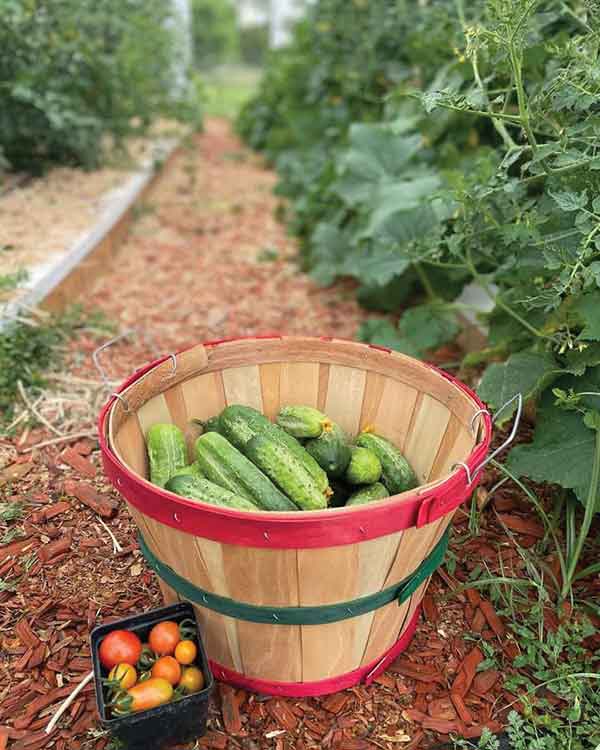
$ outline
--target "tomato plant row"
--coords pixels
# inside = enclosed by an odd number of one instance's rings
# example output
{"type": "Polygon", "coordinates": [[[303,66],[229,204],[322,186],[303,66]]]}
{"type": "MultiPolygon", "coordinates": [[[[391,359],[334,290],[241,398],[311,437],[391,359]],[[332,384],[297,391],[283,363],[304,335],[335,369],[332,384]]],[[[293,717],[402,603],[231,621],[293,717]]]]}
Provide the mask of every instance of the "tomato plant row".
{"type": "Polygon", "coordinates": [[[555,483],[566,489],[566,528],[573,527],[578,500],[586,507],[579,534],[569,534],[563,593],[568,591],[597,504],[600,457],[600,119],[599,18],[593,3],[527,0],[439,0],[433,4],[399,0],[319,0],[297,28],[290,46],[273,54],[259,91],[241,113],[237,129],[250,145],[265,152],[280,174],[278,192],[289,199],[288,223],[301,239],[303,265],[324,285],[346,275],[359,280],[358,298],[364,305],[389,312],[407,307],[398,327],[379,317],[365,323],[362,337],[418,356],[454,338],[459,331],[457,295],[464,286],[475,281],[490,297],[494,309],[484,317],[489,330],[488,347],[465,358],[465,366],[486,365],[479,392],[494,409],[518,392],[539,404],[534,441],[513,448],[506,463],[510,474],[555,483]]]}

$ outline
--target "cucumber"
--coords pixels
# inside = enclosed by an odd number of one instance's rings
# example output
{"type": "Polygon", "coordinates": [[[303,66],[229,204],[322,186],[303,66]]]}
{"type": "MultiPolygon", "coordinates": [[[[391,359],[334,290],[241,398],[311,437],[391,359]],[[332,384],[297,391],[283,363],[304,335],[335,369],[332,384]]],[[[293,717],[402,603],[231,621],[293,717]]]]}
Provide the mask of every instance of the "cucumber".
{"type": "Polygon", "coordinates": [[[407,460],[392,442],[378,435],[363,431],[356,440],[356,445],[367,448],[377,454],[382,466],[382,481],[392,495],[403,492],[418,486],[418,481],[415,473],[407,460]]]}
{"type": "Polygon", "coordinates": [[[384,498],[389,497],[389,493],[385,486],[379,482],[374,483],[363,487],[351,494],[346,503],[346,506],[353,506],[360,505],[379,500],[384,498]]]}
{"type": "Polygon", "coordinates": [[[183,468],[188,464],[187,449],[183,432],[175,424],[154,424],[148,429],[146,439],[149,464],[150,481],[160,487],[164,487],[167,481],[179,470],[183,468]]]}
{"type": "Polygon", "coordinates": [[[303,462],[306,468],[313,477],[322,491],[326,491],[329,484],[326,473],[312,456],[308,454],[299,441],[259,412],[251,407],[239,405],[232,405],[225,408],[219,417],[219,432],[236,447],[241,451],[245,453],[245,446],[254,435],[261,434],[269,436],[285,445],[299,460],[303,462]]]}
{"type": "Polygon", "coordinates": [[[382,466],[378,456],[372,451],[364,447],[351,447],[351,458],[346,471],[346,480],[351,484],[371,484],[377,482],[381,476],[382,466]]]}
{"type": "Polygon", "coordinates": [[[309,440],[305,445],[304,448],[317,462],[321,468],[325,470],[330,477],[342,477],[350,461],[351,455],[351,451],[350,447],[347,443],[346,437],[342,429],[337,424],[332,423],[331,430],[325,431],[317,438],[309,440]]]}
{"type": "Polygon", "coordinates": [[[296,505],[278,489],[265,474],[221,435],[215,432],[208,432],[198,438],[195,445],[197,461],[203,474],[211,481],[240,496],[254,503],[264,510],[279,511],[297,510],[296,505]]]}
{"type": "Polygon", "coordinates": [[[331,430],[331,421],[320,411],[312,407],[299,405],[283,407],[279,412],[276,420],[278,425],[295,438],[318,438],[324,430],[331,430]]]}
{"type": "Polygon", "coordinates": [[[223,488],[206,479],[197,476],[178,474],[168,481],[165,488],[178,495],[194,500],[241,510],[259,511],[259,507],[254,503],[223,488]]]}
{"type": "Polygon", "coordinates": [[[317,484],[304,465],[286,446],[266,435],[257,434],[246,444],[246,455],[261,469],[303,510],[316,510],[326,508],[328,494],[319,489],[317,484]]]}
{"type": "Polygon", "coordinates": [[[188,476],[203,477],[202,473],[199,466],[197,462],[185,466],[181,469],[177,470],[175,474],[171,478],[182,476],[188,476]]]}

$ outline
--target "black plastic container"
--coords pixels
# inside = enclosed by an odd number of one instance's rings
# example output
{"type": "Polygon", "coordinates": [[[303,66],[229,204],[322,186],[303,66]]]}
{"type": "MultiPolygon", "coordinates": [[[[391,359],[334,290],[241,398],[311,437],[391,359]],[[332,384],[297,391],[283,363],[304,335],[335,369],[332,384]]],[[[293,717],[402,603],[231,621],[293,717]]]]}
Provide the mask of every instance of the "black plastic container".
{"type": "Polygon", "coordinates": [[[190,742],[205,734],[209,699],[214,682],[202,641],[193,607],[187,603],[178,603],[95,627],[90,636],[97,705],[101,726],[131,749],[157,750],[169,745],[190,742]],[[170,620],[180,623],[183,619],[192,619],[196,624],[196,640],[198,647],[197,664],[204,674],[205,686],[202,691],[181,698],[171,703],[141,712],[119,717],[109,718],[106,705],[102,678],[106,676],[99,660],[98,650],[100,643],[109,632],[119,629],[131,630],[145,642],[152,627],[161,621],[170,620]]]}

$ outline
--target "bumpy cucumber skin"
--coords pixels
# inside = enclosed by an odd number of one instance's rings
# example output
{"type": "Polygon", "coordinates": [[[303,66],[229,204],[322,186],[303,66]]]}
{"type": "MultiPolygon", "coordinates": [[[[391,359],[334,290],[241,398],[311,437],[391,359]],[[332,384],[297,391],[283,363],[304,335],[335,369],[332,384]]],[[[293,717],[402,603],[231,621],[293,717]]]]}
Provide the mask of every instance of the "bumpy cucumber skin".
{"type": "Polygon", "coordinates": [[[351,450],[347,442],[346,436],[338,424],[332,423],[331,429],[322,433],[318,438],[312,439],[305,444],[304,448],[317,462],[321,468],[325,470],[330,477],[342,477],[350,461],[351,455],[351,450]]]}
{"type": "Polygon", "coordinates": [[[187,448],[183,432],[175,424],[155,424],[150,427],[147,433],[146,440],[149,463],[150,482],[163,488],[168,480],[179,470],[185,467],[188,463],[187,448]]]}
{"type": "Polygon", "coordinates": [[[382,468],[380,460],[374,452],[364,447],[353,447],[351,450],[351,458],[346,471],[346,480],[351,484],[371,484],[377,482],[381,476],[382,468]]]}
{"type": "Polygon", "coordinates": [[[203,477],[201,470],[197,462],[194,462],[176,471],[171,478],[182,476],[188,476],[203,477]]]}
{"type": "Polygon", "coordinates": [[[206,479],[197,476],[177,474],[168,481],[165,488],[174,493],[189,499],[240,510],[258,511],[259,507],[245,498],[238,496],[206,479]]]}
{"type": "Polygon", "coordinates": [[[255,435],[246,446],[246,452],[250,459],[261,469],[303,510],[319,510],[327,507],[327,496],[318,486],[303,464],[289,450],[286,446],[266,435],[255,435]]]}
{"type": "Polygon", "coordinates": [[[220,413],[218,431],[236,447],[241,451],[245,453],[245,446],[254,435],[261,434],[269,436],[285,445],[305,466],[308,471],[313,477],[322,491],[326,491],[329,483],[325,472],[313,457],[309,455],[297,439],[290,435],[259,412],[251,407],[239,405],[230,405],[220,413]]]}
{"type": "Polygon", "coordinates": [[[279,412],[276,420],[278,425],[295,438],[316,438],[320,436],[324,429],[330,427],[330,422],[324,414],[313,407],[298,405],[283,407],[279,412]]]}
{"type": "Polygon", "coordinates": [[[264,510],[275,511],[290,511],[297,510],[297,506],[277,488],[263,472],[219,433],[211,432],[199,436],[195,444],[198,463],[203,473],[209,480],[254,503],[264,510]]]}
{"type": "Polygon", "coordinates": [[[379,500],[384,498],[389,497],[389,493],[385,486],[381,482],[377,482],[363,487],[351,494],[346,503],[346,506],[353,506],[360,505],[379,500]]]}
{"type": "Polygon", "coordinates": [[[418,481],[415,473],[407,460],[393,443],[381,436],[366,432],[360,434],[356,440],[357,445],[373,451],[378,457],[382,465],[382,481],[392,495],[412,489],[418,486],[418,481]]]}

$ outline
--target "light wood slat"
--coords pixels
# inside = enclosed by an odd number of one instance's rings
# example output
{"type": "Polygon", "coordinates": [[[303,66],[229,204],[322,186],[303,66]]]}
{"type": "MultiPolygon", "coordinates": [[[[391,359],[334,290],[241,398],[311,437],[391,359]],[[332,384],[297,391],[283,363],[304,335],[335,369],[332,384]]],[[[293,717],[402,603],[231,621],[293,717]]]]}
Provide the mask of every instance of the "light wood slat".
{"type": "Polygon", "coordinates": [[[281,366],[278,362],[269,364],[260,365],[260,369],[261,391],[263,407],[263,412],[269,419],[273,419],[278,412],[280,407],[280,388],[281,366]]]}
{"type": "Polygon", "coordinates": [[[475,436],[467,431],[454,416],[452,416],[439,447],[439,448],[428,478],[430,482],[448,475],[453,467],[458,461],[464,461],[474,448],[475,442],[475,436]]]}
{"type": "Polygon", "coordinates": [[[361,416],[361,428],[372,424],[375,432],[392,441],[400,450],[404,451],[411,419],[418,395],[418,391],[411,387],[386,378],[383,383],[382,392],[378,407],[374,413],[370,422],[364,421],[361,416]]]}
{"type": "Polygon", "coordinates": [[[171,417],[171,421],[179,427],[184,433],[188,450],[188,460],[191,461],[195,460],[194,451],[194,445],[195,439],[201,432],[201,428],[196,427],[188,424],[189,418],[186,403],[184,398],[182,385],[177,385],[164,393],[165,398],[171,417]]]}
{"type": "Polygon", "coordinates": [[[286,362],[281,364],[280,402],[282,407],[288,405],[305,405],[317,407],[319,388],[319,364],[312,362],[286,362]]]}
{"type": "Polygon", "coordinates": [[[367,372],[360,419],[360,431],[366,427],[372,425],[376,425],[377,417],[387,378],[385,376],[375,372],[367,372]]]}
{"type": "Polygon", "coordinates": [[[356,621],[361,618],[352,618],[341,622],[319,625],[301,625],[302,659],[302,681],[314,681],[324,679],[342,674],[355,668],[353,643],[355,643],[357,626],[356,621]]]}
{"type": "Polygon", "coordinates": [[[324,411],[326,407],[328,389],[330,365],[321,363],[319,366],[319,382],[317,406],[318,410],[324,411]]]}
{"type": "Polygon", "coordinates": [[[371,630],[367,644],[362,656],[361,665],[366,665],[377,660],[394,645],[405,621],[410,602],[407,601],[400,605],[396,602],[392,602],[377,610],[372,620],[371,630]]]}
{"type": "Polygon", "coordinates": [[[159,423],[172,423],[172,418],[164,394],[161,393],[156,396],[145,403],[137,412],[138,419],[145,437],[148,430],[152,425],[159,423]]]}
{"type": "Polygon", "coordinates": [[[148,474],[148,461],[144,438],[137,414],[134,414],[127,417],[116,435],[112,444],[118,458],[135,472],[145,478],[148,474]]]}
{"type": "Polygon", "coordinates": [[[300,682],[302,678],[302,651],[300,626],[257,624],[238,620],[237,628],[239,637],[240,650],[246,676],[276,681],[291,682],[300,682]]]}
{"type": "Polygon", "coordinates": [[[406,441],[405,450],[406,456],[416,473],[420,484],[426,483],[432,465],[437,453],[444,433],[450,419],[450,412],[445,406],[425,393],[416,413],[411,433],[406,441]]]}
{"type": "Polygon", "coordinates": [[[256,605],[289,606],[297,606],[299,600],[296,550],[285,549],[253,548],[222,544],[222,550],[224,575],[226,579],[229,594],[233,599],[256,605]]]}
{"type": "Polygon", "coordinates": [[[366,371],[358,369],[336,365],[330,365],[328,388],[325,409],[325,413],[352,436],[358,432],[366,378],[366,371]]]}
{"type": "Polygon", "coordinates": [[[213,372],[197,376],[183,383],[181,387],[188,417],[205,421],[221,412],[226,405],[222,376],[220,372],[213,372]]]}
{"type": "Polygon", "coordinates": [[[359,561],[358,544],[328,548],[302,549],[297,550],[298,602],[300,606],[322,605],[343,602],[355,598],[359,561]]]}
{"type": "Polygon", "coordinates": [[[228,405],[235,404],[250,406],[262,412],[263,408],[259,367],[256,364],[223,370],[222,375],[226,400],[228,405]]]}
{"type": "MultiPolygon", "coordinates": [[[[357,581],[356,598],[379,592],[383,589],[396,555],[401,535],[401,531],[383,537],[358,544],[359,561],[357,581]]],[[[353,647],[353,662],[356,669],[360,664],[368,641],[375,612],[375,610],[355,620],[355,637],[353,647]]]]}
{"type": "Polygon", "coordinates": [[[233,670],[240,671],[241,657],[237,654],[237,659],[233,660],[230,642],[230,633],[236,632],[237,622],[231,618],[219,614],[194,604],[194,608],[197,616],[206,651],[209,657],[218,663],[233,670]]]}

